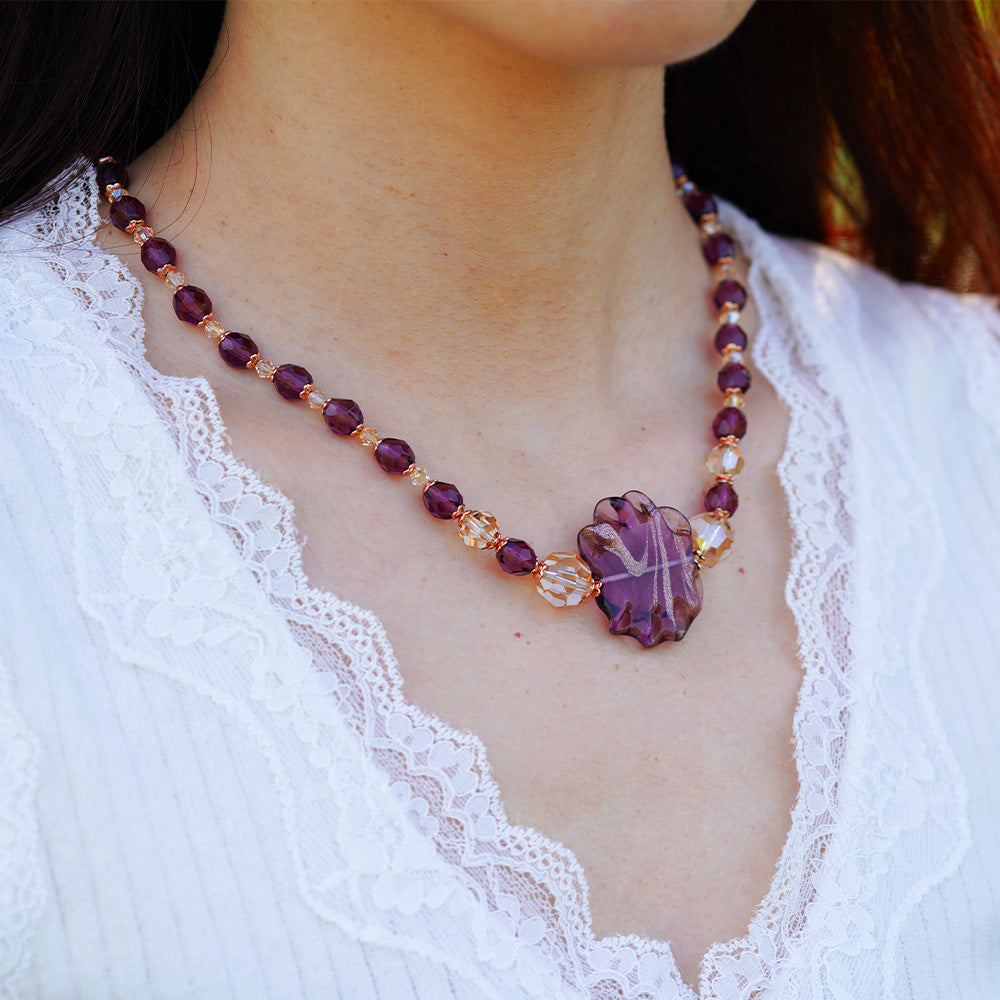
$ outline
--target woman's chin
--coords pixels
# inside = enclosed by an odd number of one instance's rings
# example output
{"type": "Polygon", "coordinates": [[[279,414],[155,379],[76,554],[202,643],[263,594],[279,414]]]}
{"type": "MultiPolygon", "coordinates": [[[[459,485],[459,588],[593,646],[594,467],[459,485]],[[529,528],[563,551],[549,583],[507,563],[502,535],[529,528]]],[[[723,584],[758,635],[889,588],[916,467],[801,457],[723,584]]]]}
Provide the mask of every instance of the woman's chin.
{"type": "Polygon", "coordinates": [[[447,17],[514,50],[544,61],[575,66],[614,66],[629,67],[667,65],[689,59],[717,45],[737,27],[754,0],[420,0],[447,17]]]}

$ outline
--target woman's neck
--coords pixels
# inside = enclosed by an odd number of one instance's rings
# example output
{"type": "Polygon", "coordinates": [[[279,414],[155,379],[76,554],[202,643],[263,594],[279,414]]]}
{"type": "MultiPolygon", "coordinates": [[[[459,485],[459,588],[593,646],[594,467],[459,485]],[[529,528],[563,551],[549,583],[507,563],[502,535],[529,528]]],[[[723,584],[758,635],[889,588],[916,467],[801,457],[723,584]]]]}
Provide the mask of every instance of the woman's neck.
{"type": "Polygon", "coordinates": [[[187,273],[226,304],[224,322],[269,331],[266,339],[281,356],[308,360],[335,348],[340,369],[360,372],[378,358],[380,377],[433,386],[458,377],[470,396],[494,392],[516,365],[519,395],[544,393],[565,384],[567,367],[582,393],[642,394],[653,374],[662,383],[664,363],[690,352],[705,327],[706,274],[693,228],[674,195],[662,126],[662,72],[655,68],[601,70],[549,65],[503,47],[420,4],[294,3],[230,3],[219,53],[202,89],[178,128],[141,160],[134,184],[166,236],[181,233],[187,273]]]}

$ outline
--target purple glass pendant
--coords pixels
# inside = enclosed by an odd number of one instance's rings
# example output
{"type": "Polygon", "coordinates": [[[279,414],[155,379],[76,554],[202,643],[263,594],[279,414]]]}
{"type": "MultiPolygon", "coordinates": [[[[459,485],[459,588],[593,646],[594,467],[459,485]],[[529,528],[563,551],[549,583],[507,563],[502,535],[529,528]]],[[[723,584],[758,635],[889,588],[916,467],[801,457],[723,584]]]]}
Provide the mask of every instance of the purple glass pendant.
{"type": "Polygon", "coordinates": [[[594,522],[578,533],[578,550],[602,585],[596,602],[609,620],[611,634],[630,635],[647,649],[666,640],[681,640],[701,608],[702,588],[698,567],[693,558],[690,524],[683,514],[670,507],[659,508],[641,492],[631,490],[623,497],[610,497],[598,502],[594,512],[594,522]]]}

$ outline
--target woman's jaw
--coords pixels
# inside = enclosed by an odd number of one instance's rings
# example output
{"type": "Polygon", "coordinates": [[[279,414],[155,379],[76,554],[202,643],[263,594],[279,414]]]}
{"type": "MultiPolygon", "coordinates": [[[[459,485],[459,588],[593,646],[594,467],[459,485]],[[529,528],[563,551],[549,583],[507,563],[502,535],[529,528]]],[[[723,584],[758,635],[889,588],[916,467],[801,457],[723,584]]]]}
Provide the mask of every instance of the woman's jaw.
{"type": "Polygon", "coordinates": [[[416,0],[475,31],[515,50],[544,61],[573,66],[612,67],[662,66],[690,59],[715,46],[733,31],[750,7],[753,0],[416,0]]]}

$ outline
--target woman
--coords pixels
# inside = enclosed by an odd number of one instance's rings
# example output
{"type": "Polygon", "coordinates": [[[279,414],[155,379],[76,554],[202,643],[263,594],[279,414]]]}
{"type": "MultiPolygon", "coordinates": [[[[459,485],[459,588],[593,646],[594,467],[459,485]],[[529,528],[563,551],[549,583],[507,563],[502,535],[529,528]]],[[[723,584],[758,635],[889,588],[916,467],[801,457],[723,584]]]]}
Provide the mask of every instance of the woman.
{"type": "MultiPolygon", "coordinates": [[[[49,72],[32,77],[71,123],[137,101],[111,65],[132,64],[149,101],[101,137],[129,137],[127,178],[112,161],[7,224],[3,278],[10,377],[4,390],[5,784],[10,789],[6,990],[11,996],[372,997],[987,997],[997,980],[996,723],[994,519],[998,469],[990,410],[998,367],[994,302],[906,285],[824,248],[771,237],[731,207],[718,213],[745,253],[705,266],[717,222],[682,176],[679,200],[663,135],[662,67],[699,55],[737,28],[747,4],[437,2],[396,4],[229,4],[213,59],[188,110],[151,69],[143,9],[98,9],[116,30],[72,40],[109,60],[86,99],[49,72]],[[688,515],[666,515],[686,577],[683,604],[611,608],[612,625],[647,641],[609,635],[593,607],[553,609],[533,591],[545,577],[526,550],[567,552],[598,501],[635,490],[688,515]],[[724,280],[750,289],[715,302],[752,343],[753,391],[724,393],[726,418],[714,431],[717,308],[705,304],[724,280]],[[715,446],[743,450],[733,558],[713,566],[735,506],[730,466],[712,466],[724,491],[705,502],[704,454],[715,446]],[[304,401],[288,402],[214,355],[230,333],[227,346],[270,381],[281,362],[304,401]],[[409,440],[377,453],[392,482],[333,431],[374,429],[409,440]],[[464,510],[491,512],[477,521],[486,551],[463,551],[454,538],[464,510]],[[166,303],[187,314],[208,337],[188,338],[166,303]],[[140,132],[163,93],[159,136],[140,132]]],[[[996,288],[987,225],[953,235],[970,216],[956,177],[943,223],[917,191],[905,233],[943,232],[938,250],[900,251],[897,270],[996,288]]],[[[811,233],[824,215],[816,181],[778,177],[764,198],[789,233],[811,233]]],[[[566,571],[581,603],[615,603],[611,574],[597,556],[566,571]]],[[[798,16],[778,6],[742,26],[779,47],[798,16]]],[[[721,115],[704,129],[723,144],[717,176],[742,174],[741,148],[724,148],[731,124],[721,115]]],[[[961,167],[989,154],[988,139],[943,149],[929,161],[961,167]]],[[[9,36],[23,59],[40,38],[19,12],[9,36]]],[[[170,58],[212,47],[204,16],[170,58]]],[[[881,150],[851,148],[877,196],[881,150]]],[[[788,128],[794,142],[830,150],[826,119],[812,131],[788,128]]],[[[633,494],[615,516],[662,524],[633,494]]],[[[35,169],[6,201],[23,200],[55,171],[35,169]]],[[[717,347],[740,369],[742,340],[732,329],[717,347]]],[[[892,217],[892,199],[871,199],[869,227],[892,217]]],[[[970,179],[973,207],[997,193],[970,179]]]]}

